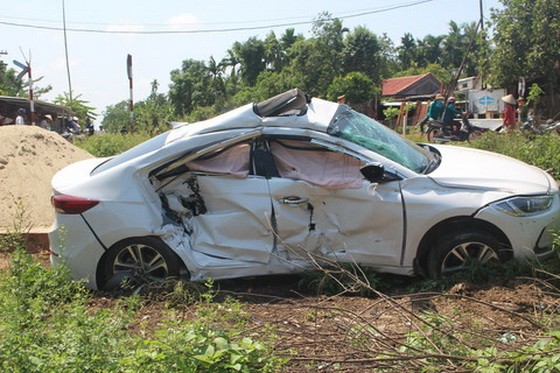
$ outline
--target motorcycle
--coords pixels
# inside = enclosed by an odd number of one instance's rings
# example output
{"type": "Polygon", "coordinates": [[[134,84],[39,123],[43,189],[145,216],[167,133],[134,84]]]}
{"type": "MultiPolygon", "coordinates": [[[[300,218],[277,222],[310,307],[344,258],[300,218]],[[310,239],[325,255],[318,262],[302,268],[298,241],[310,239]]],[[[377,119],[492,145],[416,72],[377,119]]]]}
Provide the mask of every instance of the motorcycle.
{"type": "Polygon", "coordinates": [[[461,117],[461,123],[453,121],[453,124],[444,124],[443,122],[430,118],[428,121],[428,126],[425,133],[429,142],[433,143],[437,142],[442,143],[453,141],[465,141],[469,142],[481,136],[485,129],[474,126],[469,122],[467,112],[461,117]]]}
{"type": "Polygon", "coordinates": [[[560,134],[560,122],[555,122],[550,119],[546,121],[546,123],[540,125],[536,124],[534,116],[529,116],[526,121],[520,127],[521,130],[532,134],[543,134],[553,132],[560,134]]]}

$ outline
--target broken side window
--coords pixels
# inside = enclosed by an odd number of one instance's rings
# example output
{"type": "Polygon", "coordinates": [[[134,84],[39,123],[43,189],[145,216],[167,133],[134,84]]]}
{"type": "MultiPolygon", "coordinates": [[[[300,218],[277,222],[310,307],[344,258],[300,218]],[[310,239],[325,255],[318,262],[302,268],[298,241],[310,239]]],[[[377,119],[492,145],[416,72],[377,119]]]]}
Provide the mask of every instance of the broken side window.
{"type": "Polygon", "coordinates": [[[359,170],[365,163],[346,154],[335,152],[325,148],[308,142],[291,140],[275,140],[270,142],[270,147],[274,161],[278,170],[280,177],[303,180],[316,185],[334,189],[342,189],[344,188],[355,189],[361,188],[363,183],[363,177],[359,170]]]}
{"type": "Polygon", "coordinates": [[[241,143],[212,153],[188,162],[186,164],[189,170],[193,171],[206,172],[216,174],[228,174],[240,178],[245,178],[250,172],[250,154],[251,146],[247,143],[241,143]]]}

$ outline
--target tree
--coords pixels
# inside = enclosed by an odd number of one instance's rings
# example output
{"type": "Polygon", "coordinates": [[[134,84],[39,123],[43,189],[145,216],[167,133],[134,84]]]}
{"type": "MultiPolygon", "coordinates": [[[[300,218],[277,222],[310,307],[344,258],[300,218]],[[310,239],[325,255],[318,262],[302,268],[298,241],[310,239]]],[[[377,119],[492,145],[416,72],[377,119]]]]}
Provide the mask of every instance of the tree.
{"type": "Polygon", "coordinates": [[[8,69],[6,64],[0,59],[0,95],[13,96],[17,96],[23,89],[23,84],[21,80],[17,78],[14,69],[8,69]]]}
{"type": "Polygon", "coordinates": [[[375,95],[376,91],[374,87],[373,82],[367,75],[361,72],[351,72],[342,77],[335,77],[330,85],[328,89],[328,100],[335,101],[340,95],[345,95],[347,101],[351,104],[361,104],[368,101],[375,95]]]}
{"type": "Polygon", "coordinates": [[[368,29],[362,26],[355,28],[352,32],[348,33],[344,41],[343,55],[344,63],[344,71],[348,73],[358,71],[363,73],[368,77],[376,84],[380,84],[383,76],[387,69],[387,60],[389,56],[387,51],[383,49],[384,45],[381,43],[376,35],[368,29]]]}
{"type": "Polygon", "coordinates": [[[343,57],[342,52],[344,47],[343,34],[346,30],[339,19],[332,19],[328,13],[322,13],[314,23],[312,30],[314,37],[310,39],[296,41],[289,51],[290,64],[287,71],[297,84],[297,86],[313,96],[320,97],[326,97],[327,90],[334,77],[339,76],[343,73],[343,57]]]}
{"type": "Polygon", "coordinates": [[[560,78],[560,3],[556,0],[535,0],[531,1],[515,0],[501,0],[505,9],[492,11],[492,20],[495,31],[493,39],[495,46],[490,63],[492,73],[490,77],[492,85],[513,89],[519,76],[527,77],[529,81],[542,81],[545,92],[553,93],[554,87],[558,85],[560,78]]]}
{"type": "Polygon", "coordinates": [[[278,72],[282,70],[286,61],[286,55],[279,40],[276,37],[275,33],[272,30],[267,36],[264,42],[265,51],[264,56],[266,68],[271,71],[278,72]]]}
{"type": "Polygon", "coordinates": [[[146,100],[140,102],[136,105],[134,110],[135,118],[135,130],[147,133],[151,136],[164,132],[170,128],[170,121],[173,115],[173,108],[166,95],[158,92],[158,83],[155,79],[151,84],[151,93],[146,100]]]}
{"type": "Polygon", "coordinates": [[[255,37],[251,37],[245,43],[235,42],[233,46],[233,50],[238,58],[240,63],[240,73],[244,83],[251,86],[255,84],[258,76],[261,72],[265,70],[266,65],[265,58],[265,43],[255,37]]]}
{"type": "Polygon", "coordinates": [[[431,64],[441,63],[442,48],[442,44],[445,37],[444,35],[435,36],[431,35],[427,35],[421,40],[417,40],[416,61],[419,67],[424,67],[431,64]]]}
{"type": "Polygon", "coordinates": [[[95,119],[98,115],[95,111],[95,107],[89,106],[89,102],[80,98],[83,96],[79,94],[70,99],[69,93],[65,92],[63,94],[59,95],[54,99],[54,103],[65,107],[75,114],[79,118],[83,120],[86,118],[95,119]]]}
{"type": "Polygon", "coordinates": [[[400,63],[401,69],[407,69],[412,66],[413,62],[416,61],[416,43],[414,37],[409,33],[405,33],[401,40],[401,46],[397,47],[398,59],[400,63]]]}
{"type": "Polygon", "coordinates": [[[105,131],[114,133],[118,133],[124,127],[126,128],[130,122],[129,103],[127,100],[123,100],[114,105],[107,106],[104,115],[102,122],[105,131]]]}
{"type": "Polygon", "coordinates": [[[176,115],[181,116],[187,115],[197,107],[211,106],[215,101],[215,97],[212,91],[212,83],[213,79],[212,74],[204,62],[197,60],[189,59],[183,61],[181,69],[171,70],[171,82],[169,92],[169,98],[174,109],[176,115]]]}

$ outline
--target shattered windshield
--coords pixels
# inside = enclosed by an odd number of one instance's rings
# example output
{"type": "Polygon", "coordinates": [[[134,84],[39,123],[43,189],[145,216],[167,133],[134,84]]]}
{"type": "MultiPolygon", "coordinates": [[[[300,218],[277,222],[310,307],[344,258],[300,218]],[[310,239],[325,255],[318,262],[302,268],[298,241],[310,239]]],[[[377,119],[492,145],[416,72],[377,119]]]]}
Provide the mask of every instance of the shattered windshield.
{"type": "Polygon", "coordinates": [[[327,130],[329,134],[342,138],[375,152],[416,172],[421,173],[427,170],[432,162],[432,156],[427,150],[402,137],[395,132],[376,121],[364,115],[352,110],[347,110],[338,113],[333,121],[327,130]]]}

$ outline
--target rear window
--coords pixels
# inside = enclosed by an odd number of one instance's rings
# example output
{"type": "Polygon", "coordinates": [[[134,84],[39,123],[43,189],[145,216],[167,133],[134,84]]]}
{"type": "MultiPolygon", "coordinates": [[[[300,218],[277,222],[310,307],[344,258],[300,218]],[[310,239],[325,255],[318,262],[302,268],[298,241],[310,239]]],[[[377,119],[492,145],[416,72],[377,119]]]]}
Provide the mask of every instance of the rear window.
{"type": "Polygon", "coordinates": [[[171,131],[167,131],[128,150],[109,159],[97,167],[92,171],[92,175],[105,171],[130,160],[147,153],[160,149],[165,143],[166,139],[170,132],[171,131]]]}

